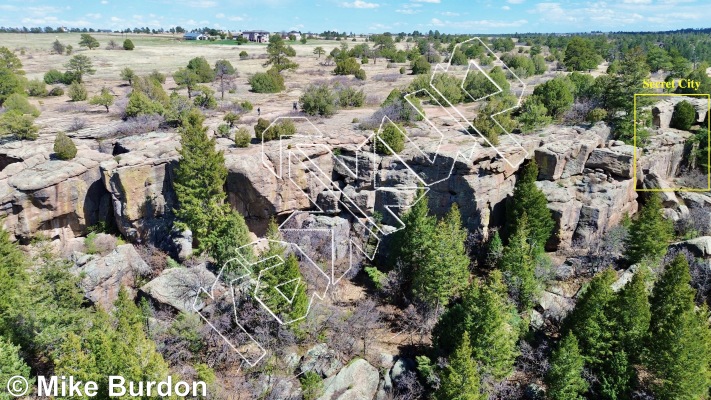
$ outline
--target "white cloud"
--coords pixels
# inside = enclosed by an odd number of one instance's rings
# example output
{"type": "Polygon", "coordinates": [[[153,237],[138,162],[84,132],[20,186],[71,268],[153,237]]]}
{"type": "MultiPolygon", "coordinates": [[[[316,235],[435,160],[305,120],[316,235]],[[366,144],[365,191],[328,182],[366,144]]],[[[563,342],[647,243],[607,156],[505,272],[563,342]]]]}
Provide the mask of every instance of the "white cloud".
{"type": "Polygon", "coordinates": [[[422,3],[430,3],[437,4],[441,3],[441,0],[413,0],[411,1],[422,3]]]}
{"type": "Polygon", "coordinates": [[[376,3],[369,3],[365,1],[359,0],[355,0],[355,1],[348,3],[350,2],[345,2],[341,3],[341,6],[346,8],[350,8],[369,9],[378,8],[380,5],[376,3]]]}
{"type": "Polygon", "coordinates": [[[507,0],[508,3],[513,4],[521,4],[526,0],[507,0]]]}
{"type": "Polygon", "coordinates": [[[99,13],[89,13],[85,15],[87,16],[87,17],[95,19],[100,19],[102,15],[99,13]]]}
{"type": "Polygon", "coordinates": [[[225,14],[223,13],[219,13],[214,16],[219,19],[225,18],[225,14]]]}
{"type": "Polygon", "coordinates": [[[520,27],[527,24],[528,20],[522,19],[511,21],[489,20],[479,20],[459,21],[455,22],[451,21],[443,21],[436,18],[431,18],[431,25],[438,27],[452,27],[460,29],[504,28],[513,28],[520,27]]]}
{"type": "Polygon", "coordinates": [[[500,8],[502,8],[502,10],[508,10],[512,9],[508,6],[504,6],[500,8]]]}
{"type": "Polygon", "coordinates": [[[10,5],[6,5],[0,4],[0,10],[7,11],[17,11],[19,10],[18,7],[10,5]]]}
{"type": "Polygon", "coordinates": [[[101,4],[105,4],[103,5],[109,4],[109,1],[107,0],[102,0],[101,3],[101,4]]]}
{"type": "Polygon", "coordinates": [[[650,0],[623,0],[622,3],[627,4],[651,4],[652,1],[650,0]]]}
{"type": "Polygon", "coordinates": [[[244,19],[246,18],[239,16],[231,16],[227,18],[227,19],[231,21],[235,21],[237,22],[246,20],[244,19]]]}
{"type": "Polygon", "coordinates": [[[407,8],[403,8],[405,9],[396,9],[395,11],[402,14],[409,15],[417,14],[418,13],[422,11],[418,9],[407,8]]]}
{"type": "Polygon", "coordinates": [[[440,15],[452,17],[459,16],[462,14],[454,12],[446,11],[444,12],[439,12],[440,15]]]}

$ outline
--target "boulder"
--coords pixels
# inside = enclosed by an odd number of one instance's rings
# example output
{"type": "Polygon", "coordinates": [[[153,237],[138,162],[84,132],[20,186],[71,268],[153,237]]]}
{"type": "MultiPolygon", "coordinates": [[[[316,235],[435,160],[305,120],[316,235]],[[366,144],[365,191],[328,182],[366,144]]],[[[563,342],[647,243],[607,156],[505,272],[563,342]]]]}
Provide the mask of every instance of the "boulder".
{"type": "Polygon", "coordinates": [[[312,371],[320,375],[321,377],[326,378],[336,374],[343,365],[343,363],[339,360],[335,351],[329,349],[327,345],[322,343],[315,346],[308,350],[303,357],[299,366],[301,372],[312,371]]]}
{"type": "Polygon", "coordinates": [[[140,256],[131,244],[118,245],[111,253],[101,257],[74,253],[75,265],[70,271],[81,277],[80,285],[86,296],[92,303],[100,305],[105,310],[110,311],[116,299],[120,288],[124,287],[131,295],[135,296],[134,288],[137,278],[150,274],[151,269],[140,256]]]}
{"type": "MultiPolygon", "coordinates": [[[[214,274],[206,269],[205,265],[202,264],[191,268],[179,267],[166,269],[156,278],[152,280],[140,288],[141,294],[147,297],[160,306],[165,306],[171,309],[183,312],[194,312],[193,305],[200,288],[208,288],[215,282],[216,278],[214,274]]],[[[198,301],[196,309],[200,309],[202,301],[198,301]]]]}
{"type": "Polygon", "coordinates": [[[683,250],[687,250],[696,257],[707,258],[711,257],[711,236],[704,236],[676,243],[675,243],[670,246],[672,249],[683,250]]]}
{"type": "Polygon", "coordinates": [[[379,375],[377,369],[371,365],[364,359],[357,359],[352,361],[334,376],[323,381],[324,393],[317,399],[322,400],[369,400],[373,399],[378,389],[379,375]]]}
{"type": "Polygon", "coordinates": [[[623,178],[633,178],[633,169],[632,164],[633,158],[630,145],[630,149],[618,147],[614,150],[608,149],[596,149],[591,152],[590,156],[584,166],[591,169],[599,168],[608,173],[623,178]]]}
{"type": "Polygon", "coordinates": [[[544,290],[539,299],[539,304],[543,311],[543,316],[547,319],[551,319],[558,322],[562,321],[566,317],[569,312],[573,310],[575,304],[573,300],[544,290]]]}
{"type": "Polygon", "coordinates": [[[644,176],[643,187],[646,189],[657,189],[665,208],[675,208],[679,203],[674,192],[670,191],[671,187],[664,178],[662,178],[657,172],[650,172],[644,176]]]}

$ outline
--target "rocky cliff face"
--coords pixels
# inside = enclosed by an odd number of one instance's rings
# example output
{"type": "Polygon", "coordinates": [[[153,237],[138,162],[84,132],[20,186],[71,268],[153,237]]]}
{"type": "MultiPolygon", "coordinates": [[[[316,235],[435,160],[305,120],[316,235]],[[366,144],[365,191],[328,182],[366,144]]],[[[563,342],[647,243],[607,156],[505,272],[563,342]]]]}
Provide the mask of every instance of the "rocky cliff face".
{"type": "MultiPolygon", "coordinates": [[[[420,127],[400,155],[383,157],[366,150],[364,131],[352,131],[272,142],[243,149],[234,147],[229,140],[220,139],[217,144],[224,152],[229,172],[226,187],[229,202],[245,216],[253,231],[261,235],[271,215],[286,215],[298,210],[317,209],[327,217],[340,217],[354,223],[378,211],[387,225],[399,226],[396,218],[415,197],[416,188],[423,183],[429,187],[430,208],[441,215],[455,202],[459,205],[465,226],[486,236],[490,228],[502,225],[505,202],[516,182],[516,174],[526,158],[535,158],[540,166],[539,186],[547,196],[556,221],[556,235],[547,246],[550,250],[570,248],[573,244],[584,246],[599,238],[626,213],[634,213],[637,209],[635,186],[669,187],[683,162],[686,134],[672,129],[661,129],[646,150],[637,152],[637,177],[634,176],[632,147],[608,139],[609,129],[600,124],[589,128],[552,126],[533,135],[516,136],[519,146],[510,137],[503,137],[497,149],[482,146],[483,140],[449,128],[442,138],[420,127]]],[[[38,142],[8,142],[0,145],[0,216],[4,217],[4,225],[16,239],[27,240],[38,234],[64,238],[84,234],[88,226],[111,218],[128,240],[159,243],[170,231],[176,199],[172,187],[172,170],[178,158],[178,136],[170,132],[157,132],[108,141],[85,135],[75,135],[79,150],[76,160],[66,161],[52,160],[52,136],[42,136],[38,142]]],[[[679,214],[688,211],[685,198],[671,195],[667,202],[679,214]]],[[[705,195],[693,200],[693,208],[706,209],[705,195]]],[[[342,220],[322,220],[318,224],[340,225],[342,220]]],[[[371,229],[366,222],[350,231],[371,229]]],[[[311,129],[312,125],[300,122],[299,129],[311,129]]]]}

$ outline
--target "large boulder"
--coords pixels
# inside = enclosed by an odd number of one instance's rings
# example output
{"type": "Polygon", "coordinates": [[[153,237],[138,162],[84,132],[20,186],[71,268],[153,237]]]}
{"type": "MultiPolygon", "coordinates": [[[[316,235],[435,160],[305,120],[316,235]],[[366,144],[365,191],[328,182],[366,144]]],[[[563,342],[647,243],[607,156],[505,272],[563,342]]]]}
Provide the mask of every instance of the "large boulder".
{"type": "Polygon", "coordinates": [[[337,375],[324,380],[323,384],[324,390],[323,394],[317,399],[322,400],[372,400],[377,392],[379,380],[378,370],[363,359],[358,359],[351,362],[340,371],[337,375]]]}
{"type": "Polygon", "coordinates": [[[670,247],[673,249],[682,250],[687,250],[696,257],[707,258],[711,258],[711,236],[703,236],[700,237],[684,241],[672,244],[670,247]]]}
{"type": "Polygon", "coordinates": [[[596,149],[592,151],[584,167],[592,169],[598,168],[608,173],[621,178],[633,178],[633,168],[632,163],[633,159],[632,146],[619,146],[613,150],[611,149],[596,149]]]}
{"type": "MultiPolygon", "coordinates": [[[[156,278],[152,280],[140,288],[141,294],[148,297],[157,305],[166,307],[170,309],[185,312],[194,312],[193,305],[201,288],[209,288],[215,282],[216,278],[214,274],[206,269],[205,265],[202,264],[191,268],[179,267],[166,269],[156,278]]],[[[200,309],[202,302],[198,301],[195,308],[200,309]]]]}
{"type": "Polygon", "coordinates": [[[80,285],[86,296],[92,303],[97,304],[107,311],[111,309],[121,287],[125,288],[131,295],[135,296],[134,288],[137,278],[150,275],[151,269],[130,243],[118,246],[104,257],[78,254],[74,254],[75,264],[71,271],[81,277],[80,285]]]}

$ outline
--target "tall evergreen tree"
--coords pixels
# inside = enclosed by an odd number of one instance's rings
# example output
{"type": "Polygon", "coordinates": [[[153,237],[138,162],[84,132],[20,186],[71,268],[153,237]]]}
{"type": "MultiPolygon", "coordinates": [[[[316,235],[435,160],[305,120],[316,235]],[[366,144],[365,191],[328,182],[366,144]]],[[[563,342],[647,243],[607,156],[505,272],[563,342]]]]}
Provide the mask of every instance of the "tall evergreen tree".
{"type": "Polygon", "coordinates": [[[281,244],[282,236],[275,221],[271,218],[267,231],[267,237],[270,241],[269,245],[260,258],[264,261],[257,265],[261,287],[261,299],[267,307],[284,321],[293,321],[305,316],[308,308],[309,299],[307,295],[307,286],[299,268],[299,262],[294,254],[286,254],[286,247],[281,244]]]}
{"type": "Polygon", "coordinates": [[[26,282],[27,276],[25,272],[26,262],[24,255],[17,245],[11,242],[9,238],[9,233],[0,227],[0,334],[12,339],[13,322],[19,311],[17,306],[22,295],[19,290],[26,282]]]}
{"type": "Polygon", "coordinates": [[[580,353],[577,340],[574,334],[568,333],[561,341],[558,348],[554,351],[551,360],[551,365],[546,377],[546,381],[548,388],[547,397],[552,400],[583,400],[582,394],[587,391],[588,385],[582,376],[584,361],[580,353]]]}
{"type": "Polygon", "coordinates": [[[531,235],[529,229],[528,217],[526,212],[523,212],[521,216],[517,219],[516,229],[509,239],[509,243],[504,248],[500,261],[500,267],[504,274],[509,290],[511,297],[516,300],[520,311],[525,311],[530,309],[533,305],[539,290],[539,283],[535,275],[535,259],[537,250],[535,246],[530,243],[529,239],[531,235]]]}
{"type": "Polygon", "coordinates": [[[215,229],[215,225],[222,213],[222,207],[225,197],[223,186],[227,176],[223,153],[215,150],[215,139],[209,139],[207,135],[207,128],[203,126],[204,117],[198,110],[193,110],[187,116],[183,123],[183,127],[180,132],[181,138],[180,160],[175,170],[174,185],[179,204],[175,212],[182,224],[191,229],[198,243],[205,247],[200,243],[215,229]]]}
{"type": "Polygon", "coordinates": [[[639,212],[637,219],[633,221],[625,242],[625,254],[629,261],[633,263],[637,263],[646,260],[653,262],[657,262],[666,254],[667,248],[673,237],[673,227],[671,221],[667,221],[661,214],[662,204],[660,196],[656,194],[652,194],[639,212]]]}
{"type": "Polygon", "coordinates": [[[640,268],[633,277],[618,293],[614,302],[614,307],[613,316],[615,320],[616,328],[619,344],[629,357],[631,363],[638,363],[641,357],[643,346],[643,342],[649,328],[651,314],[649,300],[646,285],[646,281],[648,274],[646,268],[640,268]]]}
{"type": "Polygon", "coordinates": [[[647,340],[646,365],[653,375],[652,388],[658,399],[697,399],[706,398],[711,384],[711,373],[709,365],[711,358],[711,333],[708,320],[709,314],[705,306],[697,310],[694,301],[694,290],[690,285],[689,265],[683,255],[678,255],[666,268],[653,290],[650,302],[651,308],[651,319],[649,333],[647,340]]]}
{"type": "Polygon", "coordinates": [[[614,296],[611,286],[616,279],[616,273],[612,270],[608,269],[596,275],[580,297],[573,312],[566,321],[566,331],[574,334],[578,337],[580,350],[586,362],[594,372],[600,372],[603,368],[605,362],[613,352],[614,346],[614,324],[610,317],[610,309],[614,296]]]}
{"type": "Polygon", "coordinates": [[[443,219],[439,221],[429,243],[425,243],[425,260],[414,270],[413,279],[413,295],[433,307],[446,306],[450,298],[458,294],[460,290],[467,285],[469,276],[468,268],[470,261],[464,245],[467,236],[466,231],[461,225],[461,215],[457,204],[455,203],[443,219]]]}
{"type": "Polygon", "coordinates": [[[465,331],[462,336],[449,361],[449,362],[442,375],[440,387],[435,396],[437,400],[483,400],[487,398],[486,394],[481,393],[481,384],[476,362],[471,357],[472,350],[470,346],[470,338],[468,332],[465,331]]]}
{"type": "Polygon", "coordinates": [[[515,308],[508,299],[505,286],[500,271],[494,270],[485,285],[478,281],[472,283],[463,297],[461,304],[456,304],[448,309],[438,322],[433,331],[433,342],[437,348],[445,352],[453,351],[463,333],[468,333],[471,343],[472,356],[482,364],[482,370],[492,375],[497,379],[502,379],[512,372],[515,359],[518,355],[516,347],[519,331],[516,320],[517,316],[515,308]]]}
{"type": "Polygon", "coordinates": [[[537,188],[535,184],[538,174],[538,167],[534,159],[532,160],[524,167],[523,172],[516,183],[513,195],[506,204],[506,212],[505,233],[509,237],[515,233],[524,213],[528,214],[528,225],[530,229],[530,238],[535,246],[542,249],[552,234],[555,224],[551,212],[547,207],[547,199],[541,190],[537,188]]]}

